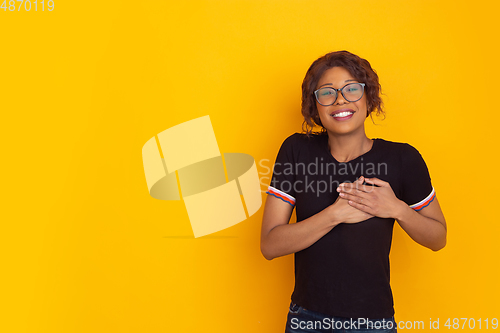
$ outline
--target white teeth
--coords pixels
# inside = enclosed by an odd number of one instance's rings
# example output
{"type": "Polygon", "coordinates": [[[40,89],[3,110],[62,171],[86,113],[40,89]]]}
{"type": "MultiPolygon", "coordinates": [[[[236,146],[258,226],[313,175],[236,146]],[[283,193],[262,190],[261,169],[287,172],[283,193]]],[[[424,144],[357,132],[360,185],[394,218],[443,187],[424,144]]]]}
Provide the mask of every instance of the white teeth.
{"type": "Polygon", "coordinates": [[[345,112],[341,112],[333,115],[333,117],[345,117],[350,115],[354,113],[355,112],[346,111],[345,112]]]}

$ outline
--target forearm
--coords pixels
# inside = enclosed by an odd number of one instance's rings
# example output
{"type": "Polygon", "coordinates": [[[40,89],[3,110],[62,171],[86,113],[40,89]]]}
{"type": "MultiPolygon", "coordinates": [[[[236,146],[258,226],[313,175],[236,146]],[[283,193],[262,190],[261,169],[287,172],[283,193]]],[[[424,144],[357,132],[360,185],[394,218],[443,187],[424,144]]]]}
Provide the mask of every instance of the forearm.
{"type": "Polygon", "coordinates": [[[270,260],[282,256],[297,252],[306,248],[313,244],[327,233],[333,228],[340,223],[334,219],[329,211],[330,206],[322,211],[298,223],[278,225],[269,231],[261,240],[261,250],[266,259],[270,260]]]}
{"type": "Polygon", "coordinates": [[[447,231],[444,223],[432,218],[424,216],[411,208],[402,202],[400,210],[396,219],[399,224],[406,233],[416,242],[434,251],[437,251],[443,248],[446,244],[447,231]]]}

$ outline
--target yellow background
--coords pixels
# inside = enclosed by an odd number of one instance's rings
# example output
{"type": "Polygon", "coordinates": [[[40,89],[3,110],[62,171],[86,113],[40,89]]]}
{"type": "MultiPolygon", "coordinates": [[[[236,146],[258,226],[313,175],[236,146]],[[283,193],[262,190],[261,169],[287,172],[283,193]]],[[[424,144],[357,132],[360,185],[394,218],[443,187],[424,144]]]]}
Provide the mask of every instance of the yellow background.
{"type": "Polygon", "coordinates": [[[381,78],[387,119],[367,123],[368,136],[411,143],[424,155],[449,227],[447,248],[435,253],[414,243],[399,227],[395,228],[391,262],[397,321],[440,319],[442,331],[446,318],[500,318],[498,184],[497,180],[499,108],[498,23],[499,6],[497,1],[290,1],[55,1],[54,12],[0,11],[1,50],[0,57],[0,89],[2,174],[1,291],[0,332],[283,332],[293,281],[292,255],[267,262],[260,253],[259,240],[262,209],[242,223],[212,235],[194,240],[183,201],[158,201],[148,195],[141,157],[141,146],[154,135],[177,124],[209,114],[221,152],[243,152],[255,157],[261,177],[268,177],[265,166],[270,167],[284,138],[301,129],[300,85],[310,62],[329,51],[347,49],[369,60],[381,78]]]}

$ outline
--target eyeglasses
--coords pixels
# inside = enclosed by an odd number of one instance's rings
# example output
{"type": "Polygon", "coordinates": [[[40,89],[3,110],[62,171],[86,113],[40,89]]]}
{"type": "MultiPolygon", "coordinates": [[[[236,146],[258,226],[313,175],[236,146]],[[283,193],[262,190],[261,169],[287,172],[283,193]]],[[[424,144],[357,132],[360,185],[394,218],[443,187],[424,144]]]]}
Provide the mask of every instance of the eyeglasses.
{"type": "Polygon", "coordinates": [[[363,96],[365,84],[363,83],[350,83],[339,89],[336,89],[332,87],[323,87],[313,92],[319,104],[323,106],[328,106],[333,105],[336,101],[338,97],[338,92],[340,92],[346,101],[351,102],[355,102],[361,99],[363,96]]]}

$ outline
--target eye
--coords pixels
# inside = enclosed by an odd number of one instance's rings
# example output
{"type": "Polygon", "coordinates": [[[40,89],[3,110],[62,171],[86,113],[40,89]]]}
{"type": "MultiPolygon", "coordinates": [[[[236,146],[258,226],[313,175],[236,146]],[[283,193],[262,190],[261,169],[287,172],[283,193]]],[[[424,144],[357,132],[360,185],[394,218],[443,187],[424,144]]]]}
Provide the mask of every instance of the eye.
{"type": "Polygon", "coordinates": [[[320,96],[329,96],[334,95],[334,91],[332,89],[326,88],[325,89],[321,89],[320,92],[320,96]]]}

